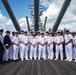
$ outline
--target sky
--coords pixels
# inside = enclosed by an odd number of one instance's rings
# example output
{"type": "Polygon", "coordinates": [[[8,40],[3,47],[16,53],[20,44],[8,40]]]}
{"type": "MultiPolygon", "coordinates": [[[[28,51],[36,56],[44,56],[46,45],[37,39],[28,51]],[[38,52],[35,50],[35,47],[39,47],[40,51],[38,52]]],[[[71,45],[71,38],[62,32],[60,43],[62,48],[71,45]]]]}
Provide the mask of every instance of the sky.
{"type": "MultiPolygon", "coordinates": [[[[21,27],[21,29],[27,30],[27,27],[26,18],[24,17],[28,16],[30,24],[31,26],[31,21],[32,21],[30,13],[29,5],[33,5],[33,0],[8,0],[15,15],[15,16],[19,23],[21,27]]],[[[47,20],[47,24],[46,22],[47,28],[45,29],[52,28],[56,20],[59,13],[64,2],[64,0],[40,0],[40,5],[43,5],[45,9],[43,11],[43,16],[42,14],[41,19],[43,24],[46,16],[48,17],[47,20]]],[[[66,28],[72,31],[76,31],[76,0],[72,0],[63,18],[58,29],[64,30],[62,29],[66,28]]],[[[15,29],[11,20],[3,4],[1,0],[0,1],[0,29],[3,28],[6,32],[6,30],[15,31],[15,29]]]]}

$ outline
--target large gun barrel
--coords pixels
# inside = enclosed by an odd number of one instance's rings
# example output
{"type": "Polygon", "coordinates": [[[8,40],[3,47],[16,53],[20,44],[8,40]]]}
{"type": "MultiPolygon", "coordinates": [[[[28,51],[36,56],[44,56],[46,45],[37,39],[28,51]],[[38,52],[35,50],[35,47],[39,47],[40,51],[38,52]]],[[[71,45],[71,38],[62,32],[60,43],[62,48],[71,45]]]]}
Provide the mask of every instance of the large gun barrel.
{"type": "Polygon", "coordinates": [[[71,1],[72,0],[65,0],[62,7],[57,19],[52,29],[52,32],[56,32],[58,28],[63,17],[71,1]]]}
{"type": "Polygon", "coordinates": [[[14,14],[8,1],[9,0],[2,0],[2,2],[6,9],[13,23],[16,30],[18,31],[22,30],[21,29],[16,19],[14,14]]]}
{"type": "Polygon", "coordinates": [[[39,0],[34,0],[34,29],[36,32],[36,34],[39,29],[39,0]]]}
{"type": "Polygon", "coordinates": [[[45,32],[46,28],[47,17],[45,17],[44,26],[43,30],[44,30],[45,32]]]}
{"type": "Polygon", "coordinates": [[[28,31],[30,31],[29,20],[28,22],[28,17],[26,16],[27,25],[28,27],[28,31]]]}

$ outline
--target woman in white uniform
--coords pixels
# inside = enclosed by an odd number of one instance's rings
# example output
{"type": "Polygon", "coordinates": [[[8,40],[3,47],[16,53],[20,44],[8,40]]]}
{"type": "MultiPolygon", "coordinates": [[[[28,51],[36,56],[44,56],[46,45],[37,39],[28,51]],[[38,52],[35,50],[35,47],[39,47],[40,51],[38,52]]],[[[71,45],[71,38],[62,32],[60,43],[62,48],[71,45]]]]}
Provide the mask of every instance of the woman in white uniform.
{"type": "Polygon", "coordinates": [[[75,52],[74,54],[75,60],[74,62],[76,62],[76,32],[75,31],[75,35],[73,39],[73,47],[74,45],[73,49],[75,52]]]}
{"type": "Polygon", "coordinates": [[[33,32],[33,37],[30,41],[31,46],[30,49],[30,60],[34,59],[33,58],[33,54],[34,56],[35,61],[37,58],[37,47],[36,49],[37,42],[36,38],[34,33],[33,32]]]}
{"type": "Polygon", "coordinates": [[[18,32],[15,32],[15,35],[12,40],[13,46],[13,60],[18,60],[18,54],[20,42],[20,40],[18,36],[18,32]]]}
{"type": "Polygon", "coordinates": [[[22,48],[22,49],[20,53],[21,57],[21,61],[23,61],[24,57],[26,60],[30,60],[28,58],[28,49],[29,39],[27,35],[27,31],[25,31],[23,36],[20,42],[22,45],[21,44],[22,48]]]}
{"type": "Polygon", "coordinates": [[[40,58],[42,57],[45,61],[46,59],[46,50],[45,45],[46,43],[44,37],[44,33],[42,31],[41,36],[38,43],[39,45],[38,53],[39,51],[38,56],[38,60],[42,59],[40,58]],[[42,56],[41,57],[41,55],[42,55],[42,56]]]}
{"type": "Polygon", "coordinates": [[[54,58],[53,45],[53,37],[51,32],[49,32],[48,45],[48,59],[52,60],[54,58]]]}

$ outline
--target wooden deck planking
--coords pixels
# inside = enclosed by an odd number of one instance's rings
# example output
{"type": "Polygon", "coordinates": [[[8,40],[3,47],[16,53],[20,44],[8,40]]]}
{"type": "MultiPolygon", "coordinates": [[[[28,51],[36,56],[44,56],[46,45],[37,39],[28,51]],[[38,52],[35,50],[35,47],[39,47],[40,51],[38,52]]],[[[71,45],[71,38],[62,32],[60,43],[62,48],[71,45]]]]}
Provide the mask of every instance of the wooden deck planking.
{"type": "Polygon", "coordinates": [[[76,63],[72,62],[63,61],[57,60],[58,61],[51,60],[53,61],[47,60],[28,60],[30,61],[25,61],[21,62],[23,61],[13,62],[7,63],[4,65],[0,65],[0,75],[76,75],[76,63]]]}

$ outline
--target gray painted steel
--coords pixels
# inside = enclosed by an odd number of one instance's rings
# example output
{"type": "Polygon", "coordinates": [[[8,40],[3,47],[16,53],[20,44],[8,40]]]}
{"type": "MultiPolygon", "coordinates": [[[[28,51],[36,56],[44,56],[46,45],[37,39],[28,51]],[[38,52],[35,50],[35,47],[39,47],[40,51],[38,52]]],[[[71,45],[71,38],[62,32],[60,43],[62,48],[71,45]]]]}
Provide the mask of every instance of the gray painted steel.
{"type": "Polygon", "coordinates": [[[45,17],[44,26],[43,30],[44,30],[45,32],[46,28],[47,17],[45,17]]]}
{"type": "Polygon", "coordinates": [[[71,1],[72,0],[65,0],[62,7],[60,12],[54,25],[52,29],[53,32],[56,32],[58,28],[63,17],[71,1]]]}
{"type": "Polygon", "coordinates": [[[29,32],[30,30],[29,21],[27,15],[26,18],[28,29],[29,32]]]}
{"type": "Polygon", "coordinates": [[[6,9],[13,23],[16,30],[19,31],[21,30],[20,26],[17,21],[14,14],[8,1],[9,0],[2,0],[2,2],[6,9]]]}
{"type": "Polygon", "coordinates": [[[36,31],[36,34],[39,29],[39,0],[34,0],[34,31],[36,31]]]}

